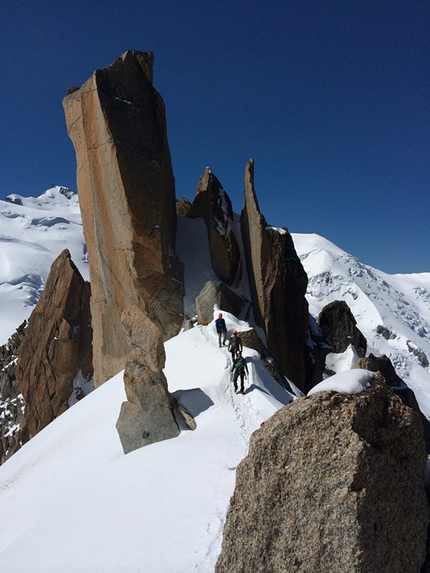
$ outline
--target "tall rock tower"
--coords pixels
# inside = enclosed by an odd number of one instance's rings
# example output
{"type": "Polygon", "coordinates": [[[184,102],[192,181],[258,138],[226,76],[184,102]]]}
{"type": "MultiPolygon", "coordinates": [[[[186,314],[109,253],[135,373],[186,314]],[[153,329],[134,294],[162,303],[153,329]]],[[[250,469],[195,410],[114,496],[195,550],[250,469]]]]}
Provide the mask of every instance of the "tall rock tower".
{"type": "Polygon", "coordinates": [[[127,309],[140,309],[160,329],[163,341],[178,333],[183,319],[183,269],[175,254],[176,221],[174,180],[168,143],[164,102],[152,84],[153,54],[149,52],[127,51],[108,68],[96,70],[80,89],[69,88],[69,94],[63,101],[69,135],[73,142],[77,159],[77,181],[85,238],[87,245],[92,294],[91,305],[93,330],[94,380],[97,387],[123,368],[133,342],[129,340],[122,324],[122,315],[126,311],[129,331],[130,313],[127,309]]]}
{"type": "Polygon", "coordinates": [[[274,229],[269,226],[260,211],[254,186],[254,162],[251,158],[246,167],[245,174],[245,204],[241,217],[241,226],[248,276],[254,311],[255,320],[258,326],[262,327],[266,335],[268,348],[285,375],[302,390],[306,391],[305,357],[307,340],[308,314],[308,306],[305,296],[307,285],[307,276],[297,254],[290,233],[285,229],[274,229]]]}
{"type": "Polygon", "coordinates": [[[179,431],[163,371],[165,363],[164,341],[178,333],[183,320],[183,267],[175,253],[176,223],[176,203],[173,173],[167,137],[165,108],[161,97],[152,85],[153,54],[149,52],[128,51],[107,68],[96,71],[80,89],[71,88],[63,102],[69,134],[75,147],[77,159],[77,179],[85,238],[87,245],[92,294],[91,305],[93,332],[94,382],[96,387],[123,369],[127,401],[122,404],[117,429],[125,453],[150,443],[177,436],[179,431]]]}

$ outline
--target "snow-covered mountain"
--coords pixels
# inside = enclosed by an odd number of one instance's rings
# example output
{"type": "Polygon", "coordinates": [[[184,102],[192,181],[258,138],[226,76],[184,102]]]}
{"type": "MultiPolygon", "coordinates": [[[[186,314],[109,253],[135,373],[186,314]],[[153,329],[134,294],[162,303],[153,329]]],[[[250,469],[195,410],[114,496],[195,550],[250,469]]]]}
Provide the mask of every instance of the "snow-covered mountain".
{"type": "MultiPolygon", "coordinates": [[[[235,395],[229,378],[230,358],[225,348],[219,348],[213,323],[183,332],[166,343],[167,361],[165,371],[170,389],[196,418],[197,430],[182,429],[180,437],[156,443],[124,456],[115,426],[125,393],[120,373],[56,419],[0,467],[0,570],[15,573],[95,573],[212,572],[220,549],[225,514],[234,486],[236,465],[246,454],[250,434],[280,407],[294,398],[274,381],[262,365],[256,352],[245,348],[249,369],[245,395],[235,395]]],[[[368,341],[368,352],[390,355],[399,375],[413,388],[423,411],[430,415],[430,371],[425,359],[430,357],[430,274],[389,276],[365,265],[320,236],[294,234],[293,239],[309,277],[308,298],[311,312],[315,318],[328,301],[345,299],[368,341]]],[[[0,252],[3,261],[0,285],[1,335],[4,342],[23,319],[29,316],[45,282],[51,262],[66,246],[84,277],[88,278],[77,196],[66,197],[58,187],[33,200],[14,197],[15,203],[0,202],[2,225],[0,252]]],[[[180,219],[178,227],[178,255],[185,264],[186,313],[195,311],[195,297],[207,280],[213,279],[203,220],[180,219]]],[[[349,367],[354,358],[347,350],[344,356],[330,358],[338,371],[349,367]]],[[[225,312],[228,330],[249,328],[247,323],[225,312]]],[[[356,378],[343,374],[341,382],[347,388],[356,378]]]]}
{"type": "MultiPolygon", "coordinates": [[[[357,325],[368,341],[367,354],[371,352],[377,356],[385,354],[390,358],[398,374],[415,393],[422,411],[430,418],[430,273],[390,275],[361,263],[357,258],[345,252],[329,241],[315,234],[292,234],[297,252],[308,275],[307,297],[311,314],[316,318],[325,305],[335,300],[345,300],[357,321],[357,325]]],[[[348,360],[344,360],[344,367],[349,367],[348,360]]]]}
{"type": "Polygon", "coordinates": [[[10,195],[5,202],[0,200],[0,345],[5,344],[12,333],[21,322],[29,317],[42,291],[53,260],[67,247],[70,251],[72,258],[85,280],[89,280],[85,243],[83,237],[81,218],[77,194],[64,187],[55,186],[36,198],[27,198],[16,195],[10,195]]]}

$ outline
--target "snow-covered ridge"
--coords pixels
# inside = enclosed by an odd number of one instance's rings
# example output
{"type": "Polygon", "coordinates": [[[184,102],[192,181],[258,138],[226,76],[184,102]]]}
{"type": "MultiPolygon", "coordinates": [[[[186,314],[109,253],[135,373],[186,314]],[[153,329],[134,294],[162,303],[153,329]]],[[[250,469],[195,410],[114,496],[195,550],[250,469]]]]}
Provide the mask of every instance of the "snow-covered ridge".
{"type": "MultiPolygon", "coordinates": [[[[249,371],[245,395],[235,395],[230,379],[231,357],[225,348],[219,348],[214,323],[183,332],[166,343],[166,375],[171,393],[193,414],[198,428],[193,432],[183,427],[179,438],[158,442],[124,456],[115,426],[125,393],[121,372],[57,418],[0,467],[0,562],[7,573],[77,573],[146,573],[156,571],[212,573],[220,548],[225,515],[234,486],[236,466],[246,454],[250,435],[279,408],[293,398],[266,372],[256,352],[245,348],[249,371]]],[[[374,354],[388,353],[401,376],[411,385],[424,412],[430,414],[430,373],[408,347],[428,353],[429,313],[429,274],[388,276],[363,264],[322,237],[314,235],[292,235],[309,278],[308,300],[314,317],[330,300],[346,299],[374,354]]],[[[21,321],[22,310],[29,315],[42,289],[52,261],[67,244],[75,263],[86,278],[85,248],[77,196],[66,197],[52,189],[37,199],[22,199],[22,205],[0,202],[0,221],[8,224],[7,239],[0,239],[0,258],[10,268],[0,286],[0,310],[11,309],[10,317],[1,326],[7,338],[21,321]],[[24,277],[35,289],[31,294],[24,277]]],[[[197,295],[207,280],[215,279],[210,264],[206,230],[203,220],[182,219],[178,226],[178,253],[185,266],[186,313],[193,314],[197,295]]],[[[333,389],[354,393],[365,390],[373,374],[357,369],[336,375],[314,390],[333,389]]],[[[229,331],[247,329],[250,325],[224,312],[229,331]]],[[[355,354],[350,351],[343,364],[351,364],[355,354]]]]}

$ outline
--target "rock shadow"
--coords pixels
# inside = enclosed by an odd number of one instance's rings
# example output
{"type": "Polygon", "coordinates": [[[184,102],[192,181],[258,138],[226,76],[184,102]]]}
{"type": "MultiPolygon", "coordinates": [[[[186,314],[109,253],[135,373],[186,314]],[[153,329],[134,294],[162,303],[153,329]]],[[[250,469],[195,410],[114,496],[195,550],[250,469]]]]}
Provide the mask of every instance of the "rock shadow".
{"type": "Polygon", "coordinates": [[[199,388],[193,388],[195,389],[183,390],[178,390],[172,394],[173,401],[183,405],[194,418],[215,404],[208,395],[199,388]]]}

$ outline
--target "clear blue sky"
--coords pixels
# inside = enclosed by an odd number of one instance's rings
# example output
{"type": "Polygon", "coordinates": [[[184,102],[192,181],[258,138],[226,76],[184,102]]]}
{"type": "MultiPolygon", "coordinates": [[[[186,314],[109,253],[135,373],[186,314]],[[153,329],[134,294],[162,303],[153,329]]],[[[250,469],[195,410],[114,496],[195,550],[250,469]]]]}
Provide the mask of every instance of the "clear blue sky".
{"type": "Polygon", "coordinates": [[[87,0],[23,1],[2,0],[0,7],[0,83],[1,95],[0,130],[0,199],[11,193],[38,196],[54,183],[76,189],[74,149],[68,137],[61,103],[69,85],[82,85],[95,69],[107,66],[128,49],[155,52],[154,85],[166,102],[169,138],[178,195],[192,200],[201,174],[209,165],[230,196],[236,213],[243,207],[243,172],[249,157],[255,158],[255,181],[260,207],[270,225],[288,227],[291,232],[313,232],[323,235],[362,261],[388,272],[430,272],[430,8],[428,0],[268,0],[264,1],[186,0],[87,0]]]}

